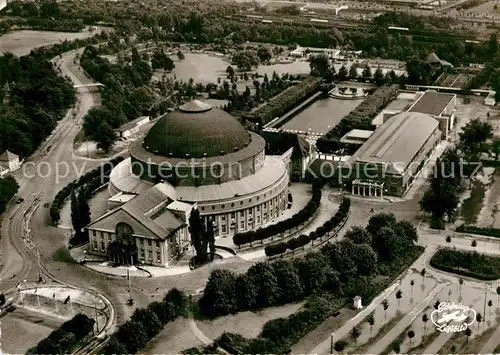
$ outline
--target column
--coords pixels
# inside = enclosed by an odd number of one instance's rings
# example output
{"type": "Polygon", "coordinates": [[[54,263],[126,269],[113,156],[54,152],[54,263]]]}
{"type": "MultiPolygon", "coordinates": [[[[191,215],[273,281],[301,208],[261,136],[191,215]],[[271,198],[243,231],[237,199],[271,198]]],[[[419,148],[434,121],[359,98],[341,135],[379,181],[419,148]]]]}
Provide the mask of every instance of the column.
{"type": "Polygon", "coordinates": [[[383,198],[383,184],[380,188],[380,198],[383,198]]]}
{"type": "Polygon", "coordinates": [[[372,196],[372,187],[370,184],[369,189],[369,196],[372,196]]]}
{"type": "Polygon", "coordinates": [[[363,186],[363,196],[366,196],[366,186],[363,186]]]}
{"type": "Polygon", "coordinates": [[[352,195],[354,195],[354,182],[352,185],[352,195]]]}

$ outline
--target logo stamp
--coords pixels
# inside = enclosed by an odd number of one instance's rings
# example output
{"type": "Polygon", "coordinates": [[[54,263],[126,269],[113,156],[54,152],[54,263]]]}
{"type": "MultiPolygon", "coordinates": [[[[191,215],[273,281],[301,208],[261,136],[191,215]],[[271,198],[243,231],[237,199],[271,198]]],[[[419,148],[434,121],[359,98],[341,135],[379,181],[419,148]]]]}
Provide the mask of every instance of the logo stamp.
{"type": "Polygon", "coordinates": [[[438,331],[448,333],[455,333],[464,331],[473,324],[476,318],[476,311],[468,306],[461,304],[445,302],[439,303],[438,309],[433,311],[431,314],[431,321],[436,327],[438,331]]]}

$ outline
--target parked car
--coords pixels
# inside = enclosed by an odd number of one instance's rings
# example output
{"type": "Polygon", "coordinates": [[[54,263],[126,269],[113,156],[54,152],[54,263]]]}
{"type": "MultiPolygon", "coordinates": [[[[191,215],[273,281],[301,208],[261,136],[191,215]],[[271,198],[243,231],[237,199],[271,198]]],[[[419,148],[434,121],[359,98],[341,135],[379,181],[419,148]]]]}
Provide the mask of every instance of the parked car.
{"type": "Polygon", "coordinates": [[[16,203],[19,204],[23,202],[24,202],[24,198],[21,197],[17,199],[16,203]]]}

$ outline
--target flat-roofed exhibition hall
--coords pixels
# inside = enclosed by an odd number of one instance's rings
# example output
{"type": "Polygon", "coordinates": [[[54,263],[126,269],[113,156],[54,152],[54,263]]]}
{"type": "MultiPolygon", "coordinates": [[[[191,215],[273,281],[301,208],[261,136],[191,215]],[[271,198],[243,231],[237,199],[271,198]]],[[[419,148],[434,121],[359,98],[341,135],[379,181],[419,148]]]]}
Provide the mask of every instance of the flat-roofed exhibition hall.
{"type": "Polygon", "coordinates": [[[200,215],[215,224],[215,237],[230,236],[238,232],[254,229],[274,220],[287,208],[291,149],[281,156],[269,156],[265,154],[266,141],[257,134],[246,130],[238,120],[226,112],[202,102],[194,100],[159,118],[144,138],[136,141],[130,146],[130,157],[115,167],[111,173],[108,189],[111,196],[108,202],[108,212],[87,225],[91,241],[91,252],[106,255],[109,244],[116,240],[116,227],[121,221],[129,226],[123,230],[130,230],[139,251],[139,260],[151,264],[166,265],[174,261],[190,243],[187,228],[190,212],[195,206],[200,211],[200,215]]]}

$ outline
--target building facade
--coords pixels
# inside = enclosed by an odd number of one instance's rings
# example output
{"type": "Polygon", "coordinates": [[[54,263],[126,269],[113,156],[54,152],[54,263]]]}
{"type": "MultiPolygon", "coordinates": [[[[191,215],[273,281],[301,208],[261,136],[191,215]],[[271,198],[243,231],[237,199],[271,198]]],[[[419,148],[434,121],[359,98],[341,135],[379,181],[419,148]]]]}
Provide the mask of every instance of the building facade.
{"type": "Polygon", "coordinates": [[[341,168],[344,181],[351,185],[350,189],[353,194],[367,196],[381,197],[388,195],[402,197],[408,191],[417,175],[440,141],[442,134],[439,128],[439,122],[429,115],[420,113],[404,112],[389,118],[341,168]]]}
{"type": "Polygon", "coordinates": [[[233,117],[227,113],[202,102],[195,100],[160,118],[143,139],[135,141],[130,148],[130,157],[119,164],[111,171],[108,189],[111,197],[107,203],[112,210],[87,226],[93,244],[90,252],[107,253],[107,246],[113,241],[114,229],[117,223],[133,219],[137,222],[128,222],[137,237],[138,259],[154,265],[171,265],[176,259],[178,252],[183,253],[189,245],[188,214],[195,206],[206,221],[215,225],[215,238],[230,237],[236,233],[259,228],[279,217],[288,206],[290,175],[289,171],[292,148],[280,156],[266,156],[265,151],[265,140],[260,136],[247,130],[233,117]],[[147,224],[146,228],[139,229],[138,224],[147,224]],[[107,227],[99,227],[99,222],[107,227]],[[160,210],[163,217],[157,216],[160,210]],[[142,249],[146,258],[142,258],[142,249]]]}

